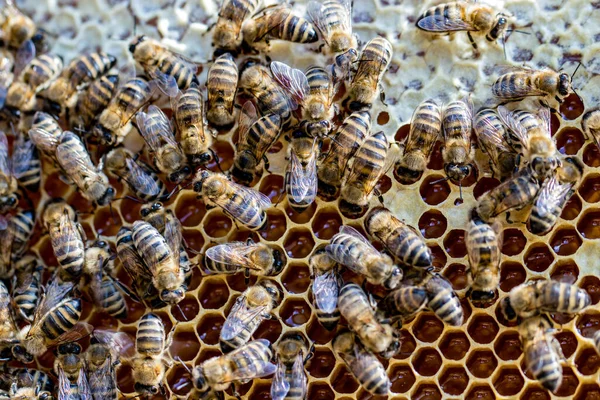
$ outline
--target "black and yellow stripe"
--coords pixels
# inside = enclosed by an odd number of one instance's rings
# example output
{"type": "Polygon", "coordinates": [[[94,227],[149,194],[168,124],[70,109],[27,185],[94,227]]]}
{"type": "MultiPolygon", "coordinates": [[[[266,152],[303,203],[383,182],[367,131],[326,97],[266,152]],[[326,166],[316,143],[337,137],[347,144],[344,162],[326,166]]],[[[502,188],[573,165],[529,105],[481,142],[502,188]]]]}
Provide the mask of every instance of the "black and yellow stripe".
{"type": "Polygon", "coordinates": [[[238,69],[231,54],[225,53],[217,58],[209,70],[207,78],[208,107],[207,120],[218,127],[229,125],[233,123],[233,108],[238,81],[238,69]]]}
{"type": "Polygon", "coordinates": [[[247,343],[247,344],[229,353],[228,357],[232,364],[232,369],[235,373],[236,370],[243,369],[248,372],[243,376],[251,377],[259,375],[262,373],[264,366],[270,362],[273,354],[272,349],[268,341],[264,339],[259,339],[247,343]]]}
{"type": "Polygon", "coordinates": [[[103,273],[100,288],[100,305],[103,310],[113,317],[119,319],[126,318],[128,312],[126,303],[122,292],[118,288],[114,280],[105,273],[103,273]]]}
{"type": "Polygon", "coordinates": [[[540,281],[535,283],[538,296],[536,297],[539,302],[539,308],[545,311],[569,314],[575,314],[582,310],[586,307],[591,304],[591,299],[585,290],[573,285],[567,283],[552,281],[540,281]]]}
{"type": "Polygon", "coordinates": [[[108,105],[114,96],[118,86],[119,81],[119,77],[118,73],[109,73],[91,83],[84,93],[78,97],[78,101],[76,107],[76,114],[74,117],[75,121],[72,125],[80,124],[87,130],[95,119],[108,105]]]}
{"type": "Polygon", "coordinates": [[[464,313],[459,299],[453,289],[451,284],[443,277],[437,273],[432,273],[425,286],[428,296],[428,307],[443,321],[452,326],[461,326],[464,319],[464,313]]]}
{"type": "Polygon", "coordinates": [[[190,87],[194,83],[199,85],[199,82],[196,76],[196,69],[190,64],[182,62],[179,57],[170,51],[164,49],[163,56],[159,58],[157,65],[158,70],[164,74],[173,77],[176,81],[179,89],[184,90],[190,87]]]}
{"type": "Polygon", "coordinates": [[[32,234],[35,223],[35,216],[34,212],[30,210],[22,211],[16,214],[11,218],[7,229],[12,232],[12,244],[10,249],[3,249],[3,251],[9,251],[11,259],[14,262],[18,261],[28,248],[30,238],[32,234]]]}
{"type": "Polygon", "coordinates": [[[378,303],[378,308],[383,311],[388,318],[400,317],[401,318],[406,318],[411,316],[418,311],[423,308],[427,300],[427,292],[423,287],[411,286],[406,286],[395,290],[387,295],[387,296],[378,303]]]}
{"type": "Polygon", "coordinates": [[[149,258],[151,256],[157,263],[161,263],[165,262],[173,256],[167,243],[163,236],[158,231],[158,230],[148,223],[141,221],[136,221],[133,226],[132,237],[138,254],[143,258],[149,258]]]}
{"type": "Polygon", "coordinates": [[[64,69],[60,76],[68,79],[74,91],[80,85],[94,81],[99,77],[107,73],[116,63],[116,57],[113,56],[104,52],[96,52],[83,55],[76,58],[69,63],[66,69],[64,69]]]}
{"type": "Polygon", "coordinates": [[[136,338],[136,348],[137,352],[145,356],[160,355],[164,350],[166,336],[163,321],[155,314],[151,313],[147,313],[139,320],[136,338]]]}
{"type": "Polygon", "coordinates": [[[13,159],[13,172],[21,186],[32,192],[38,192],[41,180],[41,163],[37,148],[31,144],[29,138],[22,141],[19,140],[14,144],[12,161],[13,159]]]}
{"type": "Polygon", "coordinates": [[[41,326],[41,329],[47,339],[53,340],[57,338],[74,327],[79,321],[82,310],[82,304],[81,299],[75,298],[67,298],[62,301],[46,314],[41,326]]]}
{"type": "Polygon", "coordinates": [[[44,267],[40,264],[34,263],[33,269],[29,268],[23,272],[29,275],[30,273],[32,278],[27,286],[19,286],[13,293],[13,299],[19,311],[20,315],[30,322],[33,321],[33,317],[35,313],[35,310],[38,304],[41,282],[41,274],[44,267]]]}
{"type": "Polygon", "coordinates": [[[31,61],[22,73],[21,77],[22,81],[34,89],[46,83],[60,74],[63,64],[59,56],[48,54],[42,54],[31,61]]]}

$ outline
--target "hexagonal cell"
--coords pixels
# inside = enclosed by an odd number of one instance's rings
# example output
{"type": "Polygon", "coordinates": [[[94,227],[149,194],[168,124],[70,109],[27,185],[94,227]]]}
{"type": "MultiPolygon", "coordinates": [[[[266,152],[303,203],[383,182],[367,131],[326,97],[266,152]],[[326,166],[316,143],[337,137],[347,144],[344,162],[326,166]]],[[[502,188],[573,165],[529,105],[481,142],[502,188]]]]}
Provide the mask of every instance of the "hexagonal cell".
{"type": "Polygon", "coordinates": [[[353,393],[359,388],[359,384],[356,380],[352,374],[345,365],[340,365],[335,371],[331,379],[332,386],[335,392],[344,394],[353,393]]]}
{"type": "MultiPolygon", "coordinates": [[[[190,229],[184,228],[182,231],[183,238],[186,245],[187,251],[190,258],[194,258],[194,251],[196,254],[200,254],[202,249],[204,245],[204,238],[200,230],[190,229]]],[[[191,291],[191,286],[187,289],[191,291]]]]}
{"type": "Polygon", "coordinates": [[[456,229],[450,231],[445,237],[443,242],[444,244],[444,248],[449,256],[455,258],[460,258],[464,257],[467,253],[465,241],[465,231],[456,229]]]}
{"type": "Polygon", "coordinates": [[[559,229],[554,232],[550,240],[550,244],[552,248],[557,255],[566,256],[571,255],[577,252],[582,243],[582,239],[574,228],[568,228],[564,227],[559,229]]]}
{"type": "Polygon", "coordinates": [[[255,382],[257,383],[252,386],[252,390],[249,394],[249,400],[267,400],[271,398],[270,392],[271,388],[271,384],[265,383],[255,382]]]}
{"type": "Polygon", "coordinates": [[[463,264],[452,264],[444,269],[443,274],[450,282],[454,290],[460,290],[464,289],[468,287],[469,281],[468,267],[463,264]]]}
{"type": "Polygon", "coordinates": [[[411,399],[416,400],[442,400],[442,395],[439,388],[435,384],[425,383],[419,385],[415,391],[415,392],[411,397],[411,399]]]}
{"type": "Polygon", "coordinates": [[[577,229],[581,236],[587,239],[600,239],[600,210],[596,208],[592,208],[587,210],[586,211],[579,220],[577,224],[577,229]]]}
{"type": "Polygon", "coordinates": [[[430,157],[429,162],[427,166],[427,170],[443,170],[443,159],[441,154],[443,143],[438,140],[434,145],[430,157]]]}
{"type": "Polygon", "coordinates": [[[122,320],[125,323],[132,323],[136,322],[143,316],[146,311],[146,308],[144,304],[134,301],[130,299],[126,299],[127,307],[127,317],[122,320]]]}
{"type": "Polygon", "coordinates": [[[234,155],[235,151],[229,142],[225,141],[218,140],[213,142],[211,148],[217,155],[218,161],[212,157],[210,162],[206,164],[206,168],[214,172],[228,171],[233,164],[234,155]]]}
{"type": "Polygon", "coordinates": [[[172,316],[177,320],[181,322],[191,321],[197,316],[199,312],[200,306],[197,300],[194,296],[186,296],[182,301],[177,304],[177,306],[172,308],[171,311],[172,316]]]}
{"type": "Polygon", "coordinates": [[[571,259],[566,260],[559,260],[553,268],[550,275],[551,279],[555,281],[562,282],[570,284],[574,284],[577,280],[579,275],[579,269],[576,263],[571,259]]]}
{"type": "Polygon", "coordinates": [[[448,394],[453,396],[457,396],[463,393],[467,387],[469,383],[469,378],[464,368],[460,366],[455,367],[446,368],[439,380],[442,391],[448,394]]]}
{"type": "Polygon", "coordinates": [[[256,339],[265,339],[274,344],[280,336],[282,331],[282,326],[280,322],[277,318],[273,318],[263,321],[259,326],[253,336],[256,339]]]}
{"type": "Polygon", "coordinates": [[[291,221],[297,224],[305,224],[309,222],[312,218],[317,210],[317,206],[316,202],[312,202],[306,209],[302,210],[302,212],[298,212],[291,207],[289,203],[286,204],[285,211],[286,214],[291,221]]]}
{"type": "Polygon", "coordinates": [[[114,213],[110,208],[104,207],[102,208],[98,208],[94,214],[94,222],[93,222],[95,230],[98,236],[102,235],[105,236],[115,236],[119,230],[122,225],[121,219],[118,213],[114,213]]]}
{"type": "Polygon", "coordinates": [[[565,127],[559,131],[555,138],[557,150],[562,154],[569,155],[575,155],[582,148],[585,143],[585,139],[583,133],[579,129],[572,127],[565,127]]]}
{"type": "Polygon", "coordinates": [[[311,310],[310,306],[306,303],[304,299],[298,298],[292,298],[285,300],[279,311],[279,314],[283,322],[287,325],[291,327],[295,327],[303,325],[309,321],[311,314],[311,310]]]}
{"type": "Polygon", "coordinates": [[[220,349],[212,348],[204,348],[200,353],[200,354],[197,361],[196,359],[195,365],[198,365],[209,359],[222,355],[222,353],[220,349]]]}
{"type": "Polygon", "coordinates": [[[413,333],[418,340],[425,342],[432,342],[436,341],[443,331],[444,327],[443,322],[438,319],[435,315],[431,314],[422,314],[417,317],[417,319],[413,325],[412,328],[413,333]]]}
{"type": "Polygon", "coordinates": [[[447,260],[447,258],[446,254],[442,248],[436,245],[431,245],[427,244],[430,249],[432,254],[432,266],[437,269],[439,270],[443,269],[446,264],[447,260]]]}
{"type": "Polygon", "coordinates": [[[550,396],[547,390],[537,385],[529,385],[525,388],[525,392],[521,395],[520,399],[525,400],[549,400],[550,396]]]}
{"type": "Polygon", "coordinates": [[[481,177],[476,184],[473,191],[473,196],[478,200],[480,196],[498,186],[501,182],[496,179],[488,177],[481,177]]]}
{"type": "Polygon", "coordinates": [[[191,374],[181,365],[175,365],[169,369],[167,376],[167,382],[172,392],[177,395],[184,396],[188,395],[194,388],[193,386],[191,374]]]}
{"type": "Polygon", "coordinates": [[[315,244],[312,234],[307,228],[293,228],[287,234],[284,240],[284,247],[288,256],[291,258],[305,258],[311,253],[315,244]]]}
{"type": "Polygon", "coordinates": [[[305,264],[289,264],[285,269],[285,271],[281,278],[281,281],[286,290],[290,293],[296,294],[305,292],[308,288],[311,282],[309,267],[305,264]]]}
{"type": "Polygon", "coordinates": [[[505,361],[515,360],[519,358],[522,353],[519,333],[515,331],[505,331],[497,339],[494,344],[494,350],[497,355],[501,359],[505,361]]]}
{"type": "Polygon", "coordinates": [[[176,216],[184,227],[196,227],[200,224],[206,212],[205,206],[201,201],[196,198],[197,194],[195,193],[185,193],[179,196],[178,195],[175,211],[176,216]]]}
{"type": "Polygon", "coordinates": [[[259,191],[269,197],[272,203],[275,204],[281,202],[285,195],[285,185],[283,176],[274,174],[270,174],[262,179],[260,186],[259,191]]]}
{"type": "Polygon", "coordinates": [[[422,214],[419,220],[418,225],[420,231],[424,238],[428,239],[437,238],[441,237],[447,229],[447,219],[439,210],[431,209],[422,214]]]}
{"type": "Polygon", "coordinates": [[[567,120],[574,120],[578,118],[583,113],[585,109],[583,99],[575,93],[570,93],[563,101],[560,106],[560,113],[563,118],[567,120]]]}
{"type": "Polygon", "coordinates": [[[287,221],[285,215],[282,211],[275,209],[269,209],[267,212],[267,222],[264,228],[260,230],[260,236],[264,239],[268,241],[276,241],[284,235],[287,230],[287,221]]]}
{"type": "Polygon", "coordinates": [[[134,385],[135,383],[133,379],[132,369],[130,365],[122,364],[117,367],[117,385],[119,390],[123,393],[135,393],[134,385]]]}
{"type": "Polygon", "coordinates": [[[514,367],[506,367],[499,370],[494,379],[493,384],[499,394],[503,396],[513,396],[520,392],[524,385],[524,379],[519,369],[514,367]]]}
{"type": "Polygon", "coordinates": [[[577,393],[574,398],[574,400],[593,400],[600,399],[600,386],[596,383],[589,384],[584,384],[579,386],[577,393]]]}
{"type": "Polygon", "coordinates": [[[500,271],[500,289],[503,291],[508,293],[511,289],[525,282],[527,277],[527,273],[524,267],[520,263],[508,261],[501,264],[500,271]]]}
{"type": "Polygon", "coordinates": [[[389,374],[390,378],[391,384],[392,382],[391,391],[395,393],[407,393],[417,380],[410,366],[402,364],[395,364],[389,374]]]}
{"type": "Polygon", "coordinates": [[[596,349],[591,347],[588,347],[579,351],[575,359],[575,364],[580,373],[584,375],[592,375],[596,373],[600,367],[600,357],[596,349]]]}
{"type": "Polygon", "coordinates": [[[574,319],[574,315],[565,314],[559,313],[550,313],[549,315],[554,322],[560,325],[564,325],[568,323],[574,319]]]}
{"type": "Polygon", "coordinates": [[[400,345],[400,349],[398,353],[393,358],[400,359],[405,359],[411,356],[415,350],[417,345],[415,340],[408,330],[404,329],[400,329],[397,333],[400,345]]]}
{"type": "Polygon", "coordinates": [[[208,313],[203,315],[197,326],[198,335],[202,341],[206,344],[211,345],[215,345],[219,343],[219,337],[221,329],[225,321],[225,318],[219,314],[208,313]]]}
{"type": "Polygon", "coordinates": [[[314,351],[313,356],[308,363],[306,368],[308,372],[312,377],[317,378],[325,378],[329,376],[335,367],[336,363],[336,359],[334,355],[330,349],[326,347],[316,347],[314,351]]]}
{"type": "Polygon", "coordinates": [[[307,398],[318,400],[335,400],[335,395],[331,388],[327,383],[323,382],[311,382],[308,389],[307,398]]]}
{"type": "Polygon", "coordinates": [[[464,298],[460,300],[461,306],[463,310],[463,314],[464,316],[463,320],[464,322],[462,323],[467,323],[469,320],[472,314],[472,309],[469,298],[468,297],[464,297],[464,298]]]}
{"type": "Polygon", "coordinates": [[[333,208],[329,208],[318,211],[315,218],[312,223],[312,230],[317,238],[327,240],[331,239],[337,232],[338,234],[340,228],[343,224],[341,215],[333,208]]]}
{"type": "Polygon", "coordinates": [[[486,344],[492,342],[498,333],[499,329],[498,323],[491,316],[487,315],[475,315],[469,324],[468,329],[467,329],[470,336],[475,342],[482,344],[486,344]]]}
{"type": "Polygon", "coordinates": [[[203,223],[204,230],[206,234],[214,238],[218,238],[226,236],[230,231],[233,225],[232,220],[220,210],[211,210],[206,217],[203,223]]]}
{"type": "Polygon", "coordinates": [[[594,168],[600,166],[600,151],[595,143],[590,143],[585,147],[583,155],[583,162],[590,167],[594,168]]]}
{"type": "Polygon", "coordinates": [[[436,349],[432,348],[421,348],[415,356],[411,362],[414,369],[417,373],[423,376],[431,376],[435,375],[442,365],[442,359],[440,355],[436,349]]]}
{"type": "Polygon", "coordinates": [[[335,330],[330,331],[326,329],[320,324],[316,316],[311,319],[308,325],[306,332],[310,339],[317,344],[326,344],[332,340],[336,334],[335,330]]]}
{"type": "Polygon", "coordinates": [[[462,359],[466,354],[469,351],[470,345],[469,341],[467,337],[462,331],[451,332],[445,333],[439,345],[440,350],[446,359],[456,360],[457,361],[462,359]]]}
{"type": "Polygon", "coordinates": [[[386,193],[391,189],[393,185],[392,181],[387,175],[383,175],[379,180],[376,185],[376,191],[377,189],[381,195],[382,193],[382,195],[386,193]]]}
{"type": "Polygon", "coordinates": [[[421,197],[427,204],[432,205],[437,205],[445,201],[448,197],[451,192],[450,186],[443,176],[439,175],[430,175],[422,182],[419,189],[421,197]]]}
{"type": "Polygon", "coordinates": [[[600,201],[600,175],[596,174],[588,174],[584,179],[580,186],[578,191],[584,201],[588,203],[595,203],[600,201]]]}
{"type": "Polygon", "coordinates": [[[173,340],[171,345],[169,349],[172,358],[177,359],[177,356],[184,361],[189,361],[194,359],[198,353],[200,348],[200,343],[196,335],[193,331],[182,331],[176,330],[173,336],[173,340]]]}
{"type": "Polygon", "coordinates": [[[496,396],[492,390],[488,385],[479,385],[477,386],[473,386],[467,394],[466,396],[466,400],[495,400],[496,396]]]}
{"type": "Polygon", "coordinates": [[[589,294],[593,304],[597,304],[600,299],[600,279],[595,276],[590,275],[584,276],[579,286],[589,294]]]}
{"type": "Polygon", "coordinates": [[[572,396],[575,392],[579,384],[579,380],[573,371],[572,368],[563,366],[563,378],[561,384],[555,392],[556,395],[561,397],[572,396]]]}
{"type": "Polygon", "coordinates": [[[113,330],[118,330],[118,320],[112,317],[104,311],[96,309],[91,315],[87,321],[91,326],[95,326],[102,327],[102,329],[113,330]]]}
{"type": "Polygon", "coordinates": [[[554,256],[550,250],[545,244],[539,243],[535,243],[528,248],[526,253],[524,257],[525,264],[528,269],[535,272],[542,272],[546,270],[551,264],[554,260],[554,256]]]}
{"type": "Polygon", "coordinates": [[[255,284],[257,280],[257,276],[251,275],[249,278],[245,276],[244,272],[240,272],[240,273],[229,275],[225,277],[227,284],[231,290],[242,292],[246,290],[250,286],[255,284]]]}
{"type": "Polygon", "coordinates": [[[505,229],[503,232],[502,253],[509,256],[514,256],[520,254],[524,249],[527,241],[524,235],[521,230],[512,228],[510,229],[505,229]]]}
{"type": "Polygon", "coordinates": [[[578,194],[574,193],[570,198],[565,205],[562,212],[560,216],[562,219],[569,220],[574,220],[580,213],[582,209],[582,202],[578,194]]]}
{"type": "Polygon", "coordinates": [[[222,279],[216,278],[210,278],[203,280],[198,295],[201,304],[204,309],[218,309],[224,306],[227,302],[229,298],[229,290],[226,283],[222,279]]]}
{"type": "Polygon", "coordinates": [[[566,358],[570,358],[575,352],[577,350],[578,342],[577,338],[574,333],[567,330],[562,330],[554,335],[560,344],[562,349],[563,354],[566,358]]]}

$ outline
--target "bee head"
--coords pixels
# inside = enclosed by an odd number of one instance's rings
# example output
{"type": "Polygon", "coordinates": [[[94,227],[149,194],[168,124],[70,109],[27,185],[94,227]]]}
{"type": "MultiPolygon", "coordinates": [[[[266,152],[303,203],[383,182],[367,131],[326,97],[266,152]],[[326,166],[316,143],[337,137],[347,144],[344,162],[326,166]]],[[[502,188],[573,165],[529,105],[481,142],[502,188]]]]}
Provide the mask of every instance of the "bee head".
{"type": "Polygon", "coordinates": [[[192,173],[191,169],[188,165],[184,165],[183,167],[169,175],[168,179],[173,183],[179,183],[192,173]]]}
{"type": "Polygon", "coordinates": [[[34,360],[33,356],[22,346],[20,345],[16,345],[12,347],[12,354],[14,358],[23,363],[26,364],[32,363],[34,360]]]}
{"type": "Polygon", "coordinates": [[[100,123],[94,125],[91,131],[92,136],[93,136],[101,143],[107,145],[112,145],[115,140],[111,131],[106,127],[100,123]]]}
{"type": "Polygon", "coordinates": [[[463,164],[447,163],[444,168],[447,175],[452,181],[457,182],[461,182],[470,174],[472,167],[468,164],[465,165],[463,164]]]}
{"type": "Polygon", "coordinates": [[[103,206],[108,204],[111,202],[115,195],[115,189],[109,186],[105,191],[101,197],[97,200],[98,205],[103,206]]]}
{"type": "Polygon", "coordinates": [[[37,394],[37,399],[40,400],[49,400],[53,398],[51,394],[49,392],[45,391],[44,392],[38,393],[37,394]]]}
{"type": "Polygon", "coordinates": [[[495,296],[495,291],[490,291],[472,290],[470,296],[473,302],[484,302],[492,300],[495,296]]]}
{"type": "Polygon", "coordinates": [[[160,390],[159,386],[157,385],[146,385],[136,382],[134,386],[135,391],[140,394],[145,395],[155,395],[159,394],[160,390]]]}
{"type": "Polygon", "coordinates": [[[81,354],[82,349],[80,345],[77,343],[72,342],[70,343],[66,343],[59,345],[57,349],[59,355],[60,354],[81,354]]]}
{"type": "Polygon", "coordinates": [[[204,170],[200,170],[196,176],[195,180],[193,184],[193,190],[198,193],[202,191],[202,188],[205,181],[210,175],[209,171],[204,170]]]}
{"type": "Polygon", "coordinates": [[[150,205],[150,206],[146,205],[142,206],[141,210],[140,211],[140,215],[145,218],[146,217],[153,213],[160,211],[163,207],[162,203],[160,202],[155,202],[150,205]]]}
{"type": "Polygon", "coordinates": [[[402,271],[398,266],[394,265],[392,271],[390,275],[383,284],[385,288],[391,290],[397,288],[401,281],[403,276],[403,272],[402,271]]]}
{"type": "Polygon", "coordinates": [[[571,77],[566,73],[560,73],[559,78],[558,91],[561,96],[567,96],[571,90],[571,77]]]}
{"type": "Polygon", "coordinates": [[[210,162],[213,158],[213,156],[211,152],[208,151],[203,153],[189,156],[189,160],[191,164],[196,165],[204,165],[210,162]]]}
{"type": "Polygon", "coordinates": [[[507,28],[508,20],[506,16],[502,14],[498,14],[497,17],[496,21],[494,25],[490,31],[487,37],[488,41],[494,41],[498,39],[506,29],[507,28]]]}
{"type": "Polygon", "coordinates": [[[148,40],[147,39],[144,34],[133,39],[131,43],[130,42],[129,51],[132,53],[134,53],[138,45],[146,40],[148,40]]]}
{"type": "Polygon", "coordinates": [[[502,301],[500,305],[503,316],[509,321],[514,321],[517,319],[517,315],[510,302],[510,301],[509,297],[505,297],[502,301]]]}
{"type": "Polygon", "coordinates": [[[180,287],[180,288],[173,290],[162,290],[159,297],[163,301],[168,304],[174,305],[175,304],[179,303],[185,296],[185,291],[184,289],[180,287]]]}
{"type": "Polygon", "coordinates": [[[37,30],[31,39],[34,45],[36,50],[36,54],[42,54],[47,53],[50,47],[49,34],[44,29],[38,28],[37,30]]]}
{"type": "Polygon", "coordinates": [[[193,383],[195,388],[201,392],[207,392],[210,388],[207,381],[203,371],[202,367],[197,367],[192,370],[193,383]]]}

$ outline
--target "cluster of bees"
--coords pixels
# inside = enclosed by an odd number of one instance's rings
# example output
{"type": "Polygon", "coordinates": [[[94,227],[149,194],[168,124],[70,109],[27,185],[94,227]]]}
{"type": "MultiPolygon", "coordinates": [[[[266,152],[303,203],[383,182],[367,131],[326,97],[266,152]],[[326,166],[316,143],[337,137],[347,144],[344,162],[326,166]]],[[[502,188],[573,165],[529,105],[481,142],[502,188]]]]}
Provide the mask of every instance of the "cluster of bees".
{"type": "MultiPolygon", "coordinates": [[[[13,129],[11,146],[7,135],[0,132],[0,332],[2,359],[28,363],[55,347],[59,399],[117,399],[115,369],[121,358],[130,359],[136,391],[141,395],[163,394],[165,369],[173,363],[166,354],[172,340],[159,317],[150,311],[139,320],[135,343],[127,334],[99,329],[79,321],[84,300],[115,318],[126,318],[128,298],[154,309],[177,305],[185,296],[193,268],[177,217],[160,203],[173,197],[164,180],[193,189],[207,206],[219,207],[241,225],[251,230],[265,229],[270,199],[251,187],[269,167],[264,155],[284,132],[290,148],[285,183],[288,203],[301,214],[320,196],[330,200],[339,197],[339,207],[349,219],[365,215],[377,190],[377,182],[392,167],[401,179],[416,181],[425,170],[435,142],[441,138],[445,174],[458,186],[473,170],[472,130],[481,149],[489,155],[492,172],[503,182],[480,197],[468,223],[466,241],[472,281],[469,295],[475,306],[496,299],[499,280],[501,225],[497,217],[510,210],[532,206],[528,223],[533,233],[549,232],[581,179],[582,165],[575,157],[560,157],[550,133],[550,111],[547,101],[561,101],[572,92],[570,75],[546,69],[511,68],[503,70],[491,90],[501,103],[536,96],[544,101],[538,110],[483,109],[475,114],[469,96],[442,106],[434,98],[423,101],[415,110],[400,159],[391,156],[391,144],[383,132],[371,133],[371,104],[384,97],[380,82],[392,58],[392,45],[380,36],[361,46],[352,29],[350,0],[310,1],[305,19],[286,4],[260,8],[260,0],[224,0],[212,33],[215,56],[206,80],[207,110],[196,64],[145,36],[134,37],[129,48],[141,74],[116,69],[117,58],[103,52],[83,54],[64,66],[62,58],[49,52],[45,34],[9,0],[0,14],[0,108],[13,129]],[[43,286],[44,266],[27,248],[37,220],[32,207],[19,209],[30,193],[39,191],[43,166],[52,164],[92,204],[103,207],[117,201],[108,176],[119,178],[142,205],[140,220],[121,228],[116,237],[116,254],[103,238],[88,239],[77,219],[77,210],[58,197],[45,203],[41,220],[59,264],[43,286]],[[300,71],[280,62],[248,58],[238,70],[237,56],[267,52],[272,39],[308,44],[319,42],[332,63],[300,71]],[[212,148],[214,134],[236,125],[239,139],[230,174],[212,172],[205,165],[218,159],[212,148]],[[147,163],[122,144],[133,129],[138,131],[145,143],[147,163]],[[115,278],[115,262],[117,258],[132,279],[129,287],[115,278]],[[173,119],[154,103],[160,99],[169,99],[173,119]],[[89,334],[92,343],[85,352],[77,341],[89,334]],[[340,105],[333,101],[343,86],[348,94],[340,105]],[[328,142],[328,151],[320,153],[321,143],[328,142]]],[[[380,242],[386,251],[378,251],[367,238],[348,224],[310,257],[314,305],[319,322],[328,330],[334,330],[343,316],[349,327],[337,333],[332,346],[362,386],[371,394],[389,394],[391,383],[379,358],[391,358],[401,349],[397,328],[427,307],[449,326],[462,326],[464,317],[460,301],[447,279],[432,269],[432,253],[418,232],[381,206],[366,213],[364,227],[370,239],[380,242]],[[377,302],[364,286],[341,280],[342,266],[389,292],[377,302]]],[[[282,301],[283,294],[271,279],[286,267],[283,255],[269,245],[249,241],[217,244],[204,252],[204,267],[209,273],[257,275],[260,279],[238,297],[219,334],[223,355],[205,361],[189,370],[200,398],[219,398],[231,385],[274,374],[271,392],[273,399],[305,399],[308,381],[303,367],[313,351],[301,332],[286,332],[274,347],[264,339],[250,340],[258,327],[282,301]]],[[[514,288],[501,302],[501,311],[509,322],[519,319],[527,367],[547,389],[555,390],[562,380],[561,351],[545,312],[578,313],[591,303],[588,293],[571,284],[537,280],[514,288]]],[[[420,30],[434,32],[466,31],[478,56],[474,34],[483,34],[490,42],[505,37],[509,17],[479,3],[453,2],[427,9],[415,23],[420,30]]],[[[0,383],[0,399],[52,399],[53,381],[42,371],[5,367],[0,383]]],[[[584,130],[596,140],[600,134],[600,112],[591,111],[584,118],[584,130]]]]}

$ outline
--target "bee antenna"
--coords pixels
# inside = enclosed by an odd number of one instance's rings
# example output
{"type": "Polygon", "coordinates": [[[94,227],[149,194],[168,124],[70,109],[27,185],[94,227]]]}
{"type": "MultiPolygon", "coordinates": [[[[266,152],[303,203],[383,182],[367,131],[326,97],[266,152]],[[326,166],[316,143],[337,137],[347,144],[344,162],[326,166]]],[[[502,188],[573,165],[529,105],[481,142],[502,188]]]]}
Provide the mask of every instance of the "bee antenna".
{"type": "Polygon", "coordinates": [[[215,152],[212,148],[209,148],[209,152],[210,151],[217,166],[221,173],[225,173],[222,168],[220,164],[218,155],[215,152]]]}
{"type": "Polygon", "coordinates": [[[141,204],[144,204],[144,202],[137,198],[129,195],[126,195],[120,198],[113,199],[113,201],[117,201],[125,199],[128,199],[141,204]]]}
{"type": "Polygon", "coordinates": [[[179,305],[180,304],[175,305],[177,306],[177,308],[181,313],[181,314],[185,320],[185,321],[189,321],[187,317],[185,315],[183,311],[179,305]]]}
{"type": "Polygon", "coordinates": [[[506,30],[503,34],[503,49],[505,60],[507,60],[506,45],[506,39],[507,41],[506,34],[506,30]]]}
{"type": "Polygon", "coordinates": [[[193,184],[193,181],[191,181],[185,185],[179,185],[174,188],[169,194],[167,197],[167,200],[169,200],[172,196],[177,194],[181,191],[185,189],[186,189],[193,184]]]}
{"type": "Polygon", "coordinates": [[[581,60],[580,62],[579,60],[578,65],[574,71],[571,76],[571,81],[578,70],[582,65],[581,60]]]}
{"type": "Polygon", "coordinates": [[[176,360],[185,368],[188,373],[192,374],[192,372],[190,368],[181,360],[180,356],[176,356],[175,359],[176,360]]]}
{"type": "Polygon", "coordinates": [[[431,182],[431,184],[436,184],[442,182],[450,180],[448,179],[450,178],[447,177],[431,182]]]}

